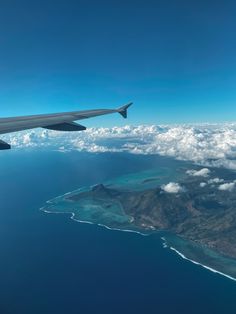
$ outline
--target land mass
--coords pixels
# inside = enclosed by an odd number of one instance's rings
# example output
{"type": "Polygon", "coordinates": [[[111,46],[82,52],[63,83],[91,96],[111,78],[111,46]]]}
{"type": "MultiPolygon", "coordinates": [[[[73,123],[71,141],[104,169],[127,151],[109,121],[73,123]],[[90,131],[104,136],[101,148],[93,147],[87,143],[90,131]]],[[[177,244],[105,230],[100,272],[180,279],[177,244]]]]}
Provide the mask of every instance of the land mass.
{"type": "Polygon", "coordinates": [[[178,193],[171,193],[165,192],[161,186],[156,187],[140,191],[135,191],[116,188],[99,184],[86,191],[67,196],[66,199],[71,202],[77,202],[83,200],[92,200],[99,205],[104,204],[104,209],[108,211],[115,204],[119,204],[124,212],[130,218],[130,224],[142,230],[151,230],[168,231],[187,240],[190,240],[201,245],[209,248],[227,257],[236,258],[236,193],[233,191],[219,189],[217,183],[212,182],[210,183],[205,179],[206,183],[201,185],[203,178],[191,176],[186,176],[179,184],[184,187],[183,191],[178,193]]]}

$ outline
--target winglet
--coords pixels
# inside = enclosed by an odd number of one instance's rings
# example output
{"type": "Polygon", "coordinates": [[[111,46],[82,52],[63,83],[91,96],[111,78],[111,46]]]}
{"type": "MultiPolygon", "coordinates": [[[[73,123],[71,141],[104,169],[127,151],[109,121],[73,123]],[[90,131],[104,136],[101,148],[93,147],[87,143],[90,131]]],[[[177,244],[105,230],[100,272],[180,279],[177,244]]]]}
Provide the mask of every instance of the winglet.
{"type": "Polygon", "coordinates": [[[6,150],[11,149],[11,145],[10,145],[7,143],[1,140],[0,141],[0,150],[6,150]]]}
{"type": "Polygon", "coordinates": [[[132,101],[131,103],[129,103],[117,109],[117,112],[121,114],[124,118],[127,118],[127,109],[132,105],[132,101]]]}

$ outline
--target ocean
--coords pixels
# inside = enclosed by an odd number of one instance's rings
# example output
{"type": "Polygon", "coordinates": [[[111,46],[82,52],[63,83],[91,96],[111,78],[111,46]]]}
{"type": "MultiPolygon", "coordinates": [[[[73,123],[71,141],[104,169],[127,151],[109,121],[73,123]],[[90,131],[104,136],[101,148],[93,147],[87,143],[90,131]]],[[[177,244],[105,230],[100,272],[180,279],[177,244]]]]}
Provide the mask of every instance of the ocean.
{"type": "Polygon", "coordinates": [[[65,153],[27,150],[13,151],[0,153],[0,279],[0,314],[7,314],[33,314],[118,313],[236,313],[236,282],[183,259],[172,250],[163,247],[163,242],[157,234],[143,236],[138,234],[111,230],[95,225],[79,223],[69,219],[70,215],[64,214],[47,214],[39,210],[48,200],[83,186],[90,185],[110,180],[121,175],[149,169],[159,165],[166,166],[170,163],[179,163],[165,157],[122,154],[94,154],[75,152],[65,153]]]}

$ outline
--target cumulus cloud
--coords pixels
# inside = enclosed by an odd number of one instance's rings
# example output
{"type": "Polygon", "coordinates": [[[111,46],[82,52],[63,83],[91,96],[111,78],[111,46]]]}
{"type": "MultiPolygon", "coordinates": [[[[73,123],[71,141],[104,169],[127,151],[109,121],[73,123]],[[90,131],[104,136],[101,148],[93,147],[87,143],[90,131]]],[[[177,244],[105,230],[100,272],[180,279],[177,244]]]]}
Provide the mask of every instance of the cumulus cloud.
{"type": "Polygon", "coordinates": [[[200,176],[205,177],[209,176],[210,172],[211,171],[207,168],[203,168],[199,170],[190,170],[186,171],[187,174],[191,176],[200,176]]]}
{"type": "Polygon", "coordinates": [[[235,186],[235,182],[229,182],[231,183],[226,183],[219,185],[218,189],[222,191],[228,191],[230,192],[234,190],[235,186]]]}
{"type": "Polygon", "coordinates": [[[206,186],[208,184],[205,182],[201,182],[200,184],[200,188],[201,186],[202,188],[206,186]]]}
{"type": "Polygon", "coordinates": [[[217,178],[213,178],[209,180],[208,179],[208,184],[216,184],[224,182],[224,179],[217,178]]]}
{"type": "Polygon", "coordinates": [[[184,191],[184,189],[185,188],[181,187],[179,183],[170,182],[170,183],[161,186],[162,190],[168,193],[179,193],[184,191]]]}
{"type": "Polygon", "coordinates": [[[128,152],[136,154],[156,154],[173,157],[177,159],[190,161],[207,166],[225,167],[236,170],[236,123],[232,124],[212,125],[178,125],[172,126],[164,125],[160,126],[154,125],[125,126],[121,127],[105,128],[90,128],[83,132],[58,132],[39,129],[5,135],[1,136],[3,140],[10,142],[15,149],[18,147],[35,148],[33,147],[52,149],[63,151],[75,150],[93,152],[128,152]]]}

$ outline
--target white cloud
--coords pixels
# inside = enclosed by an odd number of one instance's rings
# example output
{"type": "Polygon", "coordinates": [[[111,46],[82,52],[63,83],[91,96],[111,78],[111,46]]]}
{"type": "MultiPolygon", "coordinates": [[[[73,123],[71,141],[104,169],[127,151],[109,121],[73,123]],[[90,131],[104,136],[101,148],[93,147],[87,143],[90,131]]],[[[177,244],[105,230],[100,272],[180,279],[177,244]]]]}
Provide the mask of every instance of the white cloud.
{"type": "Polygon", "coordinates": [[[171,182],[169,183],[161,186],[162,190],[163,190],[168,193],[179,193],[184,191],[183,187],[182,187],[177,183],[171,182]]]}
{"type": "Polygon", "coordinates": [[[224,182],[224,179],[217,178],[213,178],[213,179],[208,180],[208,184],[215,184],[224,182]]]}
{"type": "Polygon", "coordinates": [[[206,186],[208,184],[205,182],[201,182],[200,184],[200,188],[201,186],[202,188],[206,186]]]}
{"type": "Polygon", "coordinates": [[[231,183],[226,183],[219,185],[218,189],[222,191],[229,191],[231,192],[235,187],[235,182],[229,182],[231,183]]]}
{"type": "Polygon", "coordinates": [[[128,126],[108,128],[90,128],[83,132],[59,132],[39,129],[4,135],[0,138],[11,143],[14,148],[31,147],[44,148],[63,151],[75,150],[93,152],[128,152],[136,154],[159,154],[163,156],[170,156],[182,160],[188,160],[206,166],[224,167],[236,170],[236,123],[234,124],[210,125],[179,125],[171,126],[165,125],[161,126],[151,125],[128,126]]]}
{"type": "Polygon", "coordinates": [[[199,176],[206,177],[210,174],[210,170],[207,168],[203,168],[199,170],[190,170],[186,171],[187,174],[191,176],[199,176]]]}

